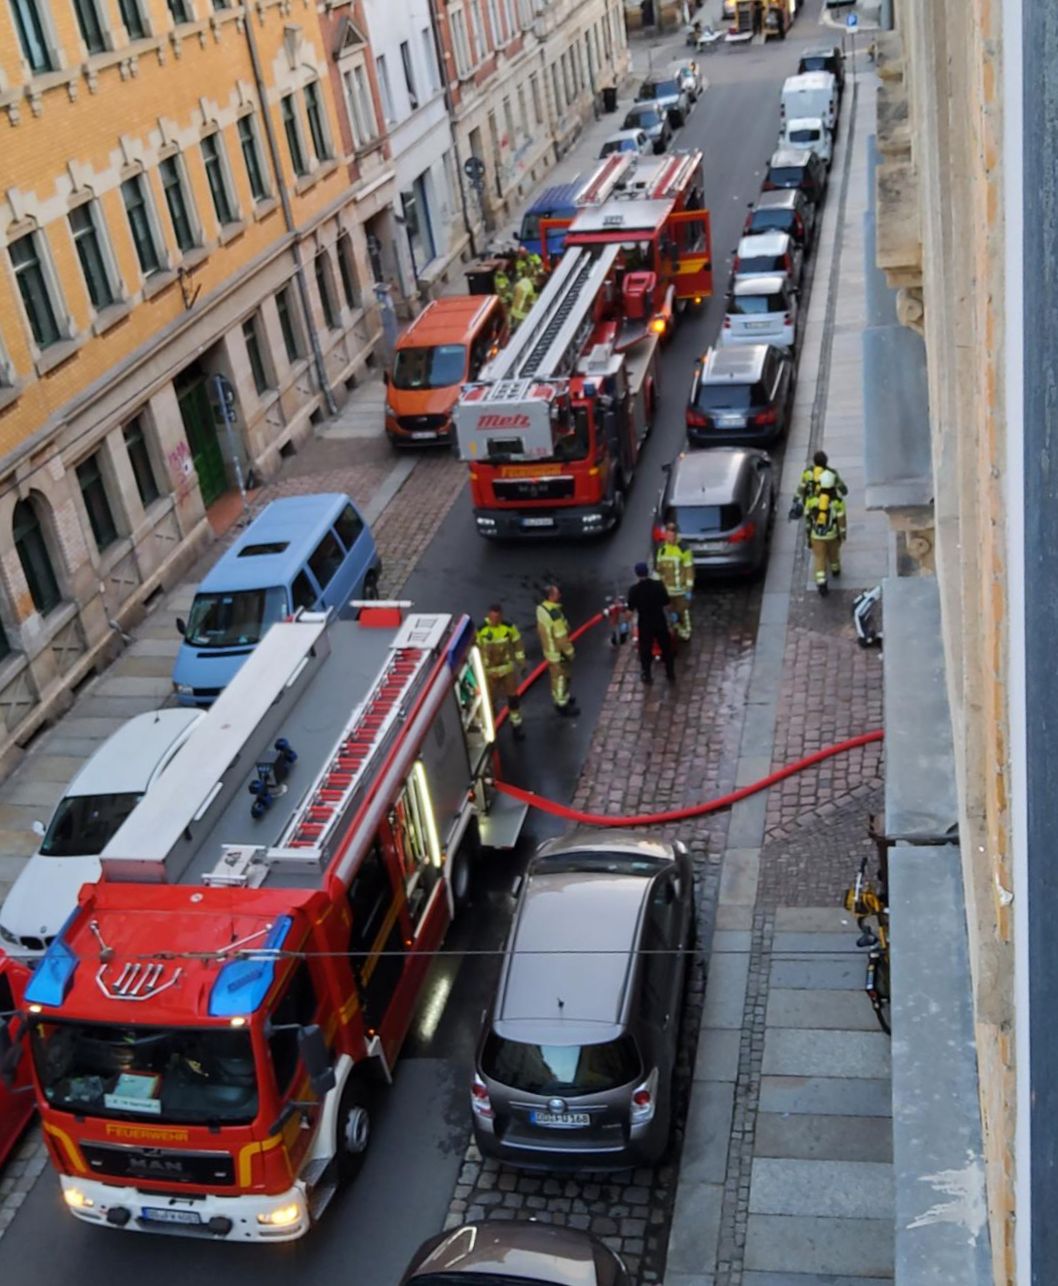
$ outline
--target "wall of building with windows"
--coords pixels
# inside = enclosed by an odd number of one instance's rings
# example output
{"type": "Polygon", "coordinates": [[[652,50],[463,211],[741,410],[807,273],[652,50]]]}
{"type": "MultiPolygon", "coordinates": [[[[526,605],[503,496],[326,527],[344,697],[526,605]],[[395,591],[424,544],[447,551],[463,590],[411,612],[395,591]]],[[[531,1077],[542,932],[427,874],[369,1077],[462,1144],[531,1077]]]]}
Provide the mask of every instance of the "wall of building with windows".
{"type": "Polygon", "coordinates": [[[172,583],[210,538],[205,507],[234,484],[234,464],[266,477],[343,395],[370,356],[380,330],[370,290],[365,224],[375,207],[362,197],[375,172],[364,175],[347,138],[347,106],[337,94],[340,45],[311,9],[284,4],[247,10],[223,0],[0,0],[0,111],[4,118],[0,227],[0,758],[25,741],[116,644],[117,633],[154,593],[172,583]],[[216,376],[234,389],[234,435],[220,429],[216,376]]]}

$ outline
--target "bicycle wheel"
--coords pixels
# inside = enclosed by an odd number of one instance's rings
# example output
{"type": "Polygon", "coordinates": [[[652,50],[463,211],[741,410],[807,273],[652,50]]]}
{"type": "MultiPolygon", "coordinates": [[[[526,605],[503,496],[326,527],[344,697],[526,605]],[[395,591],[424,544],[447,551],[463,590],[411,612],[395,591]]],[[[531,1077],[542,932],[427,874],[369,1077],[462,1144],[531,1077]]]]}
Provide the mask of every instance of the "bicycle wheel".
{"type": "Polygon", "coordinates": [[[872,951],[869,960],[865,988],[870,999],[880,1026],[885,1034],[891,1035],[890,1014],[890,973],[888,952],[872,951]]]}

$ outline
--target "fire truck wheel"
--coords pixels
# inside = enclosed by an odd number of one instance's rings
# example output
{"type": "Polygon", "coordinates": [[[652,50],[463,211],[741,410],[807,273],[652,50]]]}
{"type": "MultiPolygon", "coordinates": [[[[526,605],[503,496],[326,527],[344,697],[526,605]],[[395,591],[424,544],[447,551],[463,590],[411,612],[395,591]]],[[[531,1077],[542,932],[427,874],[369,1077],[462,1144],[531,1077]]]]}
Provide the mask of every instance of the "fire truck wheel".
{"type": "Polygon", "coordinates": [[[480,841],[477,819],[473,818],[469,824],[454,858],[450,879],[453,901],[458,912],[469,900],[473,882],[474,868],[480,849],[480,841]]]}
{"type": "Polygon", "coordinates": [[[370,1139],[371,1118],[368,1087],[360,1078],[351,1078],[344,1089],[338,1110],[337,1125],[336,1153],[340,1178],[344,1182],[352,1180],[360,1170],[370,1139]]]}
{"type": "Polygon", "coordinates": [[[619,485],[615,491],[612,504],[612,521],[611,526],[615,529],[619,527],[622,521],[624,515],[626,502],[626,494],[623,486],[619,485]]]}

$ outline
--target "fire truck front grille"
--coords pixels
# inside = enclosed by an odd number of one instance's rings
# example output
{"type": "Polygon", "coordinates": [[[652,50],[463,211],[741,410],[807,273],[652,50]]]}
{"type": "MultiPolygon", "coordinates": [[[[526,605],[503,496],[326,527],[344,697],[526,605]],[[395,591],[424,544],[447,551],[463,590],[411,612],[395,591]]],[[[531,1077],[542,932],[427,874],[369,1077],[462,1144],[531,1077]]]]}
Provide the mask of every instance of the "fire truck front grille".
{"type": "Polygon", "coordinates": [[[444,429],[449,421],[449,416],[442,414],[425,414],[412,416],[397,416],[397,424],[402,428],[409,431],[439,431],[444,429]]]}
{"type": "Polygon", "coordinates": [[[574,494],[574,478],[566,476],[557,477],[513,479],[507,480],[500,479],[495,481],[494,488],[497,499],[510,502],[533,501],[555,501],[571,499],[574,494]]]}
{"type": "Polygon", "coordinates": [[[184,1152],[158,1148],[145,1148],[89,1143],[83,1143],[82,1150],[92,1174],[138,1180],[155,1180],[171,1184],[194,1184],[209,1187],[233,1185],[235,1178],[234,1162],[230,1154],[214,1152],[184,1152]]]}

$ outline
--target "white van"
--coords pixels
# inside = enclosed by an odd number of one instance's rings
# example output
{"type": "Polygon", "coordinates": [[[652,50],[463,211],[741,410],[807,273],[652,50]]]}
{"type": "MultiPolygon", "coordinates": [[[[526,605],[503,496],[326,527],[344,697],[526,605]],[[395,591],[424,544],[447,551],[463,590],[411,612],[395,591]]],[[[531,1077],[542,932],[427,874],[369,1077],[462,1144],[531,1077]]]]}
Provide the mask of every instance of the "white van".
{"type": "Polygon", "coordinates": [[[780,112],[783,124],[790,120],[808,118],[821,118],[833,132],[836,127],[838,112],[838,92],[836,79],[831,72],[818,71],[805,73],[787,78],[782,87],[780,105],[780,112]]]}
{"type": "Polygon", "coordinates": [[[203,712],[189,707],[144,713],[128,721],[99,747],[75,776],[47,826],[33,823],[42,840],[38,850],[23,868],[0,909],[0,943],[11,955],[39,958],[75,907],[81,886],[100,879],[100,853],[187,740],[203,712]]]}
{"type": "Polygon", "coordinates": [[[815,152],[829,169],[833,158],[833,134],[826,121],[819,117],[786,119],[779,139],[779,146],[815,152]]]}

